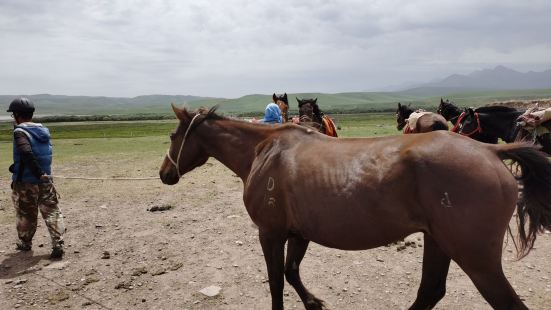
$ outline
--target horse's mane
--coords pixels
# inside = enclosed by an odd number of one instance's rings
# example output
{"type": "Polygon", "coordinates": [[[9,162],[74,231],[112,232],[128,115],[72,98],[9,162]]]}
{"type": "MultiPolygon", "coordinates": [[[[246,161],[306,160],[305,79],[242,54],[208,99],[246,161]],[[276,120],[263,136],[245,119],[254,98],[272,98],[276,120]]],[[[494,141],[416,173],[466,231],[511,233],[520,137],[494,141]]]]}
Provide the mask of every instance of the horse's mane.
{"type": "Polygon", "coordinates": [[[486,107],[480,107],[475,109],[475,112],[490,113],[517,112],[518,110],[514,108],[503,106],[488,106],[486,107]]]}
{"type": "Polygon", "coordinates": [[[452,101],[446,100],[447,101],[442,101],[442,105],[447,108],[451,108],[455,109],[460,110],[459,106],[455,105],[452,101]]]}
{"type": "Polygon", "coordinates": [[[219,107],[219,105],[216,105],[210,108],[210,109],[205,107],[201,107],[197,109],[196,113],[201,115],[205,115],[205,117],[201,118],[200,116],[196,123],[194,123],[192,128],[191,129],[195,128],[200,124],[206,120],[208,119],[217,120],[228,119],[225,117],[217,114],[216,111],[219,107]]]}
{"type": "Polygon", "coordinates": [[[400,112],[404,112],[406,114],[410,114],[414,112],[416,110],[408,105],[400,105],[399,110],[400,112]]]}

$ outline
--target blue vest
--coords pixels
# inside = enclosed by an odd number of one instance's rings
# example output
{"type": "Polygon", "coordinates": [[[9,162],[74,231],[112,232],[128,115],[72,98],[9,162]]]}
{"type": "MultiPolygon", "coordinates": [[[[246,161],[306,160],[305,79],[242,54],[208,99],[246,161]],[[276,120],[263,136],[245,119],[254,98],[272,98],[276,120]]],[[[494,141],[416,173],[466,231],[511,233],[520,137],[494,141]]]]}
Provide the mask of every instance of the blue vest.
{"type": "MultiPolygon", "coordinates": [[[[48,128],[44,127],[40,124],[32,123],[23,123],[14,127],[14,132],[23,132],[29,140],[34,156],[42,170],[47,174],[51,176],[52,151],[52,147],[50,139],[50,134],[48,128]]],[[[12,181],[16,182],[19,178],[24,183],[31,183],[36,184],[45,182],[34,176],[30,171],[28,167],[24,167],[21,177],[20,174],[21,157],[17,149],[14,141],[13,151],[14,168],[14,172],[12,176],[12,181]]]]}

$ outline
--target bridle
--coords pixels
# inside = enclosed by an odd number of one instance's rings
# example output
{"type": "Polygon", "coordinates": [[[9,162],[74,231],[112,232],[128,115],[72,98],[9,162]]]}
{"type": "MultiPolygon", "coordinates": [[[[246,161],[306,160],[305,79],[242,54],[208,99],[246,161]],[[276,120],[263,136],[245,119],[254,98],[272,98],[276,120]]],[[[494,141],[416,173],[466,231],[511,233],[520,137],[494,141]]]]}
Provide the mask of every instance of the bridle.
{"type": "Polygon", "coordinates": [[[472,131],[473,132],[467,133],[458,132],[461,122],[466,115],[466,113],[464,110],[458,118],[457,121],[452,130],[452,132],[458,133],[465,136],[469,137],[475,134],[476,133],[482,133],[482,129],[480,123],[479,113],[475,112],[474,113],[475,118],[477,122],[477,128],[472,131]]]}
{"type": "Polygon", "coordinates": [[[202,114],[198,113],[192,119],[185,133],[177,156],[176,161],[171,158],[170,153],[170,149],[171,148],[167,149],[166,155],[169,160],[175,167],[177,171],[179,178],[183,177],[182,176],[180,172],[179,163],[182,151],[187,137],[191,129],[193,124],[197,117],[201,115],[202,114]]]}

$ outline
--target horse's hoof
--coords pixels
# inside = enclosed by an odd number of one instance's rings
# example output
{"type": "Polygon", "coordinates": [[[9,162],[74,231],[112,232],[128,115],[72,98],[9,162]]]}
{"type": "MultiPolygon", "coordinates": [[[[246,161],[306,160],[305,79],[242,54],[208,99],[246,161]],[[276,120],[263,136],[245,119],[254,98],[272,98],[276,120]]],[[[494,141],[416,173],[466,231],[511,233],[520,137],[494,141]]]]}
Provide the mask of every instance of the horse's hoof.
{"type": "Polygon", "coordinates": [[[314,297],[313,299],[309,299],[306,304],[305,308],[308,310],[319,310],[328,309],[323,301],[319,299],[314,297]]]}

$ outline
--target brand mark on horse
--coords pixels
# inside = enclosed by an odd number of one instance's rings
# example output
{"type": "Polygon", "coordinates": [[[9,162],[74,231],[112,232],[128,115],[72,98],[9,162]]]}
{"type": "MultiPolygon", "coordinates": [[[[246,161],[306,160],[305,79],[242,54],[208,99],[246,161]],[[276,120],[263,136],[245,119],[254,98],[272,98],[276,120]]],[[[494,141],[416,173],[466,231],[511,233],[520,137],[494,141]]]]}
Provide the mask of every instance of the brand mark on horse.
{"type": "Polygon", "coordinates": [[[442,206],[444,207],[451,208],[452,206],[452,204],[449,198],[449,196],[447,192],[444,193],[444,198],[442,198],[441,203],[442,206]]]}

